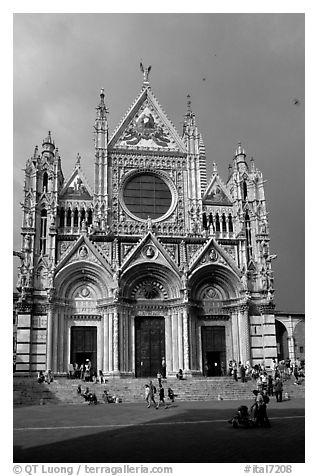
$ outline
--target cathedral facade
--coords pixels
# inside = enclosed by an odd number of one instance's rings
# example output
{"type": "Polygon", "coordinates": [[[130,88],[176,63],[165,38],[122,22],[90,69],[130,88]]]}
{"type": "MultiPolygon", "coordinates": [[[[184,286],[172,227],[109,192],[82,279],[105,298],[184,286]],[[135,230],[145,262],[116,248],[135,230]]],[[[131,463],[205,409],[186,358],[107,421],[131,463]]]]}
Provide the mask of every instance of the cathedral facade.
{"type": "Polygon", "coordinates": [[[263,175],[246,155],[241,143],[237,146],[226,182],[219,178],[216,163],[207,182],[205,148],[189,99],[181,135],[167,117],[151,89],[148,68],[143,71],[144,77],[141,91],[113,135],[109,135],[104,89],[101,91],[94,128],[95,136],[94,189],[86,180],[79,154],[70,177],[64,180],[60,155],[50,133],[26,164],[23,208],[22,243],[17,287],[16,320],[16,373],[22,373],[50,369],[57,374],[65,374],[73,363],[81,364],[89,357],[94,368],[110,377],[132,376],[143,377],[154,376],[165,358],[167,375],[174,375],[181,367],[186,375],[220,375],[222,366],[231,359],[254,364],[265,362],[268,367],[277,354],[272,260],[276,257],[269,252],[269,233],[263,175]]]}

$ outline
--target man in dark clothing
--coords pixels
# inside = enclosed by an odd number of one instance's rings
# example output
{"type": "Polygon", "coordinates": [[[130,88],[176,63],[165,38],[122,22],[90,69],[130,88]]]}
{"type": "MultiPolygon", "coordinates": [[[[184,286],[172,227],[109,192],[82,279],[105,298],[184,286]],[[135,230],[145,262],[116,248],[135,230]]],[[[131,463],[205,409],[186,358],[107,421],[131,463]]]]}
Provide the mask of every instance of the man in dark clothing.
{"type": "Polygon", "coordinates": [[[277,377],[274,384],[274,392],[276,397],[276,401],[278,402],[282,402],[282,398],[283,386],[281,379],[278,377],[277,377]]]}
{"type": "Polygon", "coordinates": [[[246,375],[246,370],[244,364],[241,364],[240,368],[241,376],[241,382],[245,383],[246,382],[246,378],[245,373],[246,375]]]}

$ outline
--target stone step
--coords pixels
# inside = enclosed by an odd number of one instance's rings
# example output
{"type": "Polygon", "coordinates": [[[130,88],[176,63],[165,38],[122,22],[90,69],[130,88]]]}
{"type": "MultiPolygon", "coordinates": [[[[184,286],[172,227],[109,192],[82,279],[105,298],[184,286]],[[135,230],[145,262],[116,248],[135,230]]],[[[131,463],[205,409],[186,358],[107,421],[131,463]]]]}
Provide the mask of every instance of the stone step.
{"type": "MultiPolygon", "coordinates": [[[[98,400],[101,400],[103,392],[106,388],[111,395],[115,395],[121,398],[125,402],[131,402],[142,401],[144,398],[144,385],[150,380],[146,379],[109,379],[106,384],[95,384],[91,382],[86,383],[79,380],[70,380],[64,377],[57,377],[55,381],[50,384],[38,384],[35,379],[18,377],[14,379],[14,405],[28,405],[44,403],[64,403],[77,404],[84,401],[77,393],[77,386],[80,384],[83,390],[88,386],[91,392],[95,393],[98,400]]],[[[246,399],[250,399],[254,398],[252,390],[256,388],[255,382],[249,381],[245,383],[237,382],[227,377],[215,378],[203,378],[202,377],[180,381],[170,378],[162,382],[166,393],[169,386],[173,388],[178,400],[209,400],[216,399],[220,397],[225,400],[246,399]]],[[[300,386],[294,385],[292,381],[286,381],[284,384],[284,392],[288,392],[291,397],[304,397],[305,388],[304,384],[300,386]]],[[[154,378],[154,384],[158,387],[157,381],[154,378]]]]}

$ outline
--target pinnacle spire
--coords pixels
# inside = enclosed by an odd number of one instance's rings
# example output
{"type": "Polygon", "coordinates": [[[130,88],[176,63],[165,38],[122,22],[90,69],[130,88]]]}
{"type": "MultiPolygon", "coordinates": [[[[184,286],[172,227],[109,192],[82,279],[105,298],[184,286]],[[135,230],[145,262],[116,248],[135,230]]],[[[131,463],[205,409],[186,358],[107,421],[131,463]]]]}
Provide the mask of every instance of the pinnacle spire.
{"type": "Polygon", "coordinates": [[[100,119],[106,119],[106,115],[108,112],[108,110],[105,104],[105,97],[104,88],[101,88],[100,95],[100,102],[97,108],[97,118],[100,119]]]}
{"type": "Polygon", "coordinates": [[[246,158],[246,154],[244,148],[242,146],[241,142],[238,142],[238,146],[235,152],[235,153],[236,158],[237,156],[244,155],[246,158]]]}

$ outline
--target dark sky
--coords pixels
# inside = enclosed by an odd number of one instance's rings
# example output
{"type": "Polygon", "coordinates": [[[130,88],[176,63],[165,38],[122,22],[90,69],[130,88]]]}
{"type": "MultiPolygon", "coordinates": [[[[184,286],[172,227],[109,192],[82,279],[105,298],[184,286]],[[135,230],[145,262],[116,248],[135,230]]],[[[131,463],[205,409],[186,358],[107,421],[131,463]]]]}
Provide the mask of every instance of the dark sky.
{"type": "Polygon", "coordinates": [[[67,180],[75,164],[76,154],[80,153],[85,174],[92,186],[94,157],[93,127],[100,88],[104,87],[109,111],[110,134],[115,129],[140,91],[143,79],[138,65],[141,57],[145,66],[152,65],[150,80],[153,92],[171,120],[179,131],[186,111],[187,94],[191,94],[192,106],[205,143],[209,177],[213,161],[217,163],[220,176],[224,181],[238,141],[242,142],[249,158],[254,157],[256,167],[262,171],[267,182],[265,186],[271,236],[270,249],[279,256],[274,263],[277,310],[304,312],[304,170],[304,19],[304,14],[213,14],[136,14],[14,14],[14,59],[14,198],[14,250],[20,250],[21,201],[24,176],[22,170],[26,161],[50,130],[61,155],[64,175],[67,180]]]}

